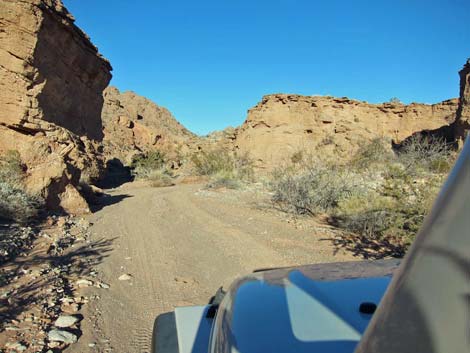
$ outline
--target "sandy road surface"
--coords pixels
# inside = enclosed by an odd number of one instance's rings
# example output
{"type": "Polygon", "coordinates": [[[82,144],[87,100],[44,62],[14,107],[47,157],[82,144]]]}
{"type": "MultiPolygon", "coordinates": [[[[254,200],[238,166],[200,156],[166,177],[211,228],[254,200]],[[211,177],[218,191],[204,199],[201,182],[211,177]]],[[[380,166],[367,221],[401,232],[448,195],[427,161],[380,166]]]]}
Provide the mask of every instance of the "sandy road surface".
{"type": "Polygon", "coordinates": [[[351,259],[351,255],[343,254],[332,255],[334,250],[323,234],[316,234],[306,227],[300,228],[279,217],[278,213],[257,208],[253,193],[234,191],[223,192],[203,191],[199,185],[182,185],[166,188],[154,188],[132,185],[112,191],[108,200],[114,202],[94,214],[90,219],[94,224],[92,228],[92,239],[97,242],[104,240],[110,242],[105,258],[98,266],[99,279],[110,285],[109,289],[88,289],[83,293],[90,297],[90,303],[84,307],[83,335],[77,344],[71,346],[68,352],[111,352],[134,353],[149,352],[153,321],[158,314],[171,310],[178,305],[205,304],[220,285],[228,285],[234,278],[248,273],[257,268],[285,266],[309,263],[339,261],[351,259]],[[125,273],[133,275],[129,281],[119,281],[118,277],[125,273]]]}

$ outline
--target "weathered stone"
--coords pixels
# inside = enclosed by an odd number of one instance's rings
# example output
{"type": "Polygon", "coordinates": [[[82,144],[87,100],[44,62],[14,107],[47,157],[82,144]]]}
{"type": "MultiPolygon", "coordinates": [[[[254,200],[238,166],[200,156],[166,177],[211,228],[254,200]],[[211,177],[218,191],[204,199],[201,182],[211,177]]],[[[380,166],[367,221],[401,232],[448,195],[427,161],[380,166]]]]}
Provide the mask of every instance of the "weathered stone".
{"type": "Polygon", "coordinates": [[[79,318],[75,316],[69,315],[60,315],[56,321],[55,320],[54,326],[61,328],[67,328],[72,326],[78,322],[79,320],[79,318]]]}
{"type": "Polygon", "coordinates": [[[122,281],[126,281],[131,279],[133,277],[129,274],[121,274],[123,275],[119,276],[118,280],[122,281]]]}
{"type": "Polygon", "coordinates": [[[54,329],[48,332],[48,339],[53,342],[62,342],[67,344],[71,344],[77,342],[77,338],[78,339],[76,335],[70,332],[64,330],[60,330],[54,329]]]}

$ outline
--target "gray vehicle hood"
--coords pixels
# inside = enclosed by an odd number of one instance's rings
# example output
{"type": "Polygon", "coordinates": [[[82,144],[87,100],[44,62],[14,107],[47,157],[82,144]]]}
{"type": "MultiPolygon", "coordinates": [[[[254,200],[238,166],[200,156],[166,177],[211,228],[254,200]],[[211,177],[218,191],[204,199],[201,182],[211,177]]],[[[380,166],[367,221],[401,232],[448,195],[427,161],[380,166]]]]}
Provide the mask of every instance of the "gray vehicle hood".
{"type": "Polygon", "coordinates": [[[397,260],[324,264],[261,272],[242,278],[234,283],[222,302],[212,327],[209,351],[218,353],[227,352],[253,353],[264,352],[331,352],[340,353],[353,352],[368,324],[372,315],[360,313],[359,308],[362,302],[370,302],[378,305],[390,281],[393,270],[399,265],[397,260]]]}

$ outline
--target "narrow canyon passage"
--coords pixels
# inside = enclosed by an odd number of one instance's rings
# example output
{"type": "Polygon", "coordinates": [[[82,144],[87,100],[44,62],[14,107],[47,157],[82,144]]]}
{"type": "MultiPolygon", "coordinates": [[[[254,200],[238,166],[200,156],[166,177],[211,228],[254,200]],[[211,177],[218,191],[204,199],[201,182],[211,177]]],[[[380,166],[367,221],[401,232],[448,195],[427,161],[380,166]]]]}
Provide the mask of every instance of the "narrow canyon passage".
{"type": "Polygon", "coordinates": [[[106,289],[88,288],[83,293],[90,298],[90,303],[84,307],[83,335],[77,344],[71,346],[67,352],[149,352],[153,322],[158,314],[172,310],[176,306],[205,304],[220,286],[228,286],[236,277],[248,274],[258,268],[286,266],[321,262],[342,261],[352,259],[351,255],[340,252],[334,256],[334,250],[325,233],[317,233],[307,226],[298,226],[275,213],[257,206],[257,201],[252,192],[234,191],[205,191],[198,185],[179,185],[167,188],[152,188],[131,185],[124,188],[113,190],[108,197],[109,204],[89,218],[93,222],[92,235],[94,241],[107,240],[112,242],[111,250],[96,269],[100,280],[111,287],[106,289]],[[118,280],[124,274],[131,275],[130,279],[118,280]]]}

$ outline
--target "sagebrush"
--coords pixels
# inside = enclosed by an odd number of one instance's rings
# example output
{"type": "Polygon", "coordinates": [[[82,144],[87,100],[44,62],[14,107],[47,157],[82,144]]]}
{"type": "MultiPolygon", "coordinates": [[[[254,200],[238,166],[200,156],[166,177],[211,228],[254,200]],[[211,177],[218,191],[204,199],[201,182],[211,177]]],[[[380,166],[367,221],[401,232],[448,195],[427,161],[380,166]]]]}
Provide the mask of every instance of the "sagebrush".
{"type": "Polygon", "coordinates": [[[25,167],[21,160],[19,153],[16,151],[8,151],[0,156],[0,218],[9,221],[26,222],[36,217],[42,205],[43,201],[38,195],[32,195],[26,192],[24,184],[25,172],[25,167]]]}
{"type": "Polygon", "coordinates": [[[360,237],[374,242],[393,245],[395,254],[402,254],[404,249],[412,242],[455,159],[455,154],[450,146],[442,139],[417,135],[407,140],[394,152],[390,143],[381,139],[375,139],[361,146],[348,163],[342,163],[310,157],[303,159],[302,163],[297,162],[279,168],[273,173],[271,186],[273,193],[272,200],[276,207],[288,212],[314,215],[320,213],[327,213],[332,224],[360,237]]]}
{"type": "Polygon", "coordinates": [[[236,154],[223,149],[214,149],[216,150],[201,151],[192,155],[191,160],[196,174],[210,177],[210,181],[207,186],[213,188],[218,187],[237,188],[245,181],[251,181],[253,178],[253,165],[252,161],[247,154],[236,154]]]}

